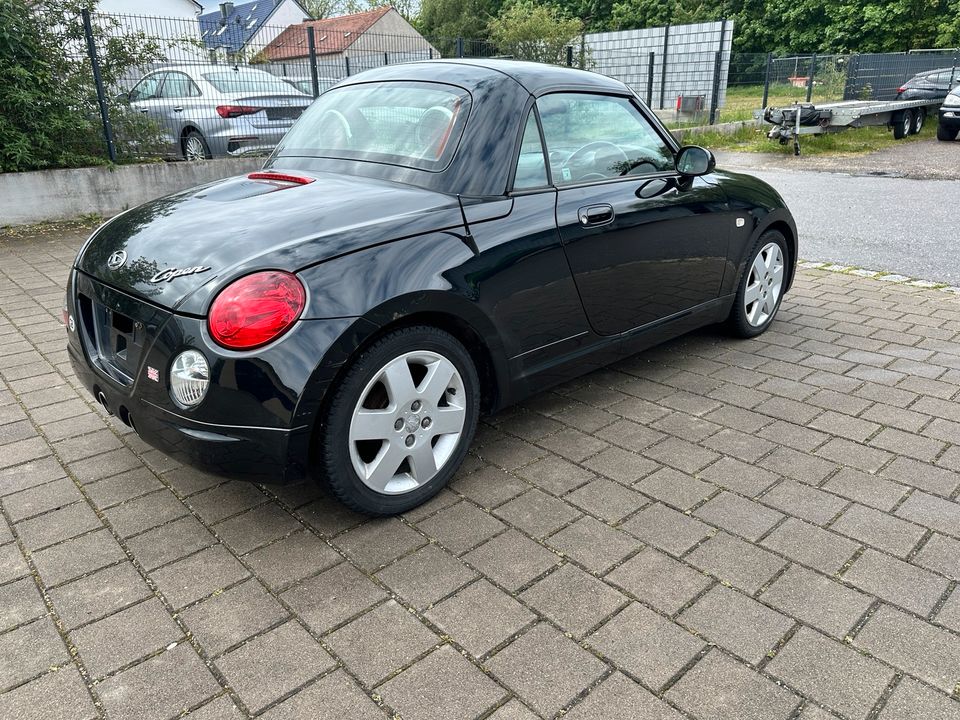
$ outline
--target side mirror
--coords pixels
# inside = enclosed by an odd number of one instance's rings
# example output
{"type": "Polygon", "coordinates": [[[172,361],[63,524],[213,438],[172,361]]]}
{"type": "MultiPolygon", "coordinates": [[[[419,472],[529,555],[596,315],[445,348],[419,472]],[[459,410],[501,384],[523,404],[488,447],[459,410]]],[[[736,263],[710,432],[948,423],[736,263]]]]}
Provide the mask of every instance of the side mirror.
{"type": "Polygon", "coordinates": [[[711,172],[715,169],[716,163],[714,155],[708,150],[699,146],[684,146],[678,151],[675,161],[675,168],[681,175],[694,177],[704,175],[711,172]]]}
{"type": "Polygon", "coordinates": [[[131,102],[131,97],[129,92],[120,92],[114,98],[116,102],[123,104],[127,104],[131,102]]]}

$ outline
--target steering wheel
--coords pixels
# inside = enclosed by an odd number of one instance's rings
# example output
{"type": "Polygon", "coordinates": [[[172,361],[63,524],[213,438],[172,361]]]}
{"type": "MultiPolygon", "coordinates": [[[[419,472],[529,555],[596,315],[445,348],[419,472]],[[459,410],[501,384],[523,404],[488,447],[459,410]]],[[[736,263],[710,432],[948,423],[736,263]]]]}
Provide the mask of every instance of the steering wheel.
{"type": "Polygon", "coordinates": [[[352,129],[347,119],[340,111],[333,109],[328,109],[321,114],[319,121],[321,125],[325,122],[327,117],[329,116],[338,124],[339,124],[345,140],[346,141],[352,140],[352,129]]]}
{"type": "MultiPolygon", "coordinates": [[[[592,164],[596,162],[598,153],[601,149],[607,148],[612,149],[615,155],[621,158],[623,163],[630,163],[629,158],[623,149],[611,142],[605,141],[594,141],[584,145],[573,152],[561,165],[561,170],[566,169],[571,170],[571,166],[588,163],[592,164]]],[[[597,171],[588,173],[584,176],[575,178],[575,179],[582,180],[588,177],[599,176],[603,178],[609,177],[597,171]]]]}
{"type": "Polygon", "coordinates": [[[642,157],[629,162],[623,171],[619,173],[621,177],[631,174],[636,170],[641,169],[643,173],[647,173],[656,172],[660,170],[657,166],[651,159],[642,157]]]}

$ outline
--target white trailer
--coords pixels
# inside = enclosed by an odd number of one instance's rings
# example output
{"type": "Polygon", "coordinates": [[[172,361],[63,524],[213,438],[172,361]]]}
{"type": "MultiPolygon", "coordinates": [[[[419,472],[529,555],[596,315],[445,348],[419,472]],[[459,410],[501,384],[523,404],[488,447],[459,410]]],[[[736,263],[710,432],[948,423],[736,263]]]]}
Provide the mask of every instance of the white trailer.
{"type": "Polygon", "coordinates": [[[755,115],[775,127],[768,132],[768,138],[779,140],[781,145],[793,140],[794,155],[800,156],[800,136],[840,132],[849,128],[872,126],[891,126],[895,139],[918,133],[923,125],[928,112],[941,105],[942,99],[925,99],[920,100],[870,101],[847,101],[821,104],[799,103],[781,108],[769,107],[755,115]]]}

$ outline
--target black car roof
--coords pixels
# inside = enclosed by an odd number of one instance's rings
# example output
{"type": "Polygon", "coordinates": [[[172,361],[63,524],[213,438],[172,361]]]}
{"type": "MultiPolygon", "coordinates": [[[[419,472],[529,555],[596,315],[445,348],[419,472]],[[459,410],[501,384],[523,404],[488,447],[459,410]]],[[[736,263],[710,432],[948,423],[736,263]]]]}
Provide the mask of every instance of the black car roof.
{"type": "Polygon", "coordinates": [[[454,158],[444,170],[436,171],[377,162],[361,162],[338,158],[317,158],[284,153],[282,144],[273,162],[282,162],[285,169],[294,170],[302,168],[366,176],[412,185],[442,193],[470,197],[501,197],[506,192],[510,174],[516,162],[521,130],[531,103],[531,97],[551,91],[585,91],[603,93],[629,94],[630,90],[620,82],[597,74],[574,69],[543,64],[505,60],[479,60],[440,59],[384,66],[364,71],[340,81],[337,88],[383,82],[404,82],[445,83],[461,88],[470,93],[469,130],[461,135],[454,158]]]}
{"type": "Polygon", "coordinates": [[[626,85],[614,79],[595,73],[568,67],[531,62],[501,59],[437,59],[414,62],[368,70],[356,77],[359,82],[368,82],[383,78],[396,79],[402,75],[411,80],[422,79],[439,80],[438,74],[449,75],[451,81],[467,85],[499,76],[506,76],[511,78],[532,94],[538,95],[548,91],[564,88],[578,88],[621,93],[630,91],[626,85]]]}

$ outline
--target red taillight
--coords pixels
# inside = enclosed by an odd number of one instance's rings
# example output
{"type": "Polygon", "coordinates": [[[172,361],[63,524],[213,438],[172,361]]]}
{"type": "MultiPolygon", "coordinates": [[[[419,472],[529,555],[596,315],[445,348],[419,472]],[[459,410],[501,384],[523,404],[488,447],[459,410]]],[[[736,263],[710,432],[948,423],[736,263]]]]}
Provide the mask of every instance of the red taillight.
{"type": "Polygon", "coordinates": [[[265,172],[253,172],[248,174],[247,178],[251,180],[262,180],[272,182],[286,183],[303,185],[315,182],[314,178],[278,172],[273,172],[267,171],[265,172]]]}
{"type": "Polygon", "coordinates": [[[905,91],[907,88],[907,86],[902,86],[897,89],[897,93],[901,93],[905,91]]]}
{"type": "Polygon", "coordinates": [[[233,118],[245,115],[253,114],[259,112],[262,108],[258,107],[241,105],[222,105],[216,107],[216,111],[222,118],[233,118]]]}
{"type": "Polygon", "coordinates": [[[286,332],[298,319],[305,305],[305,294],[302,284],[293,274],[280,271],[265,271],[252,274],[239,279],[221,291],[211,306],[208,322],[210,332],[215,341],[227,348],[241,350],[254,348],[270,342],[286,332]]]}

